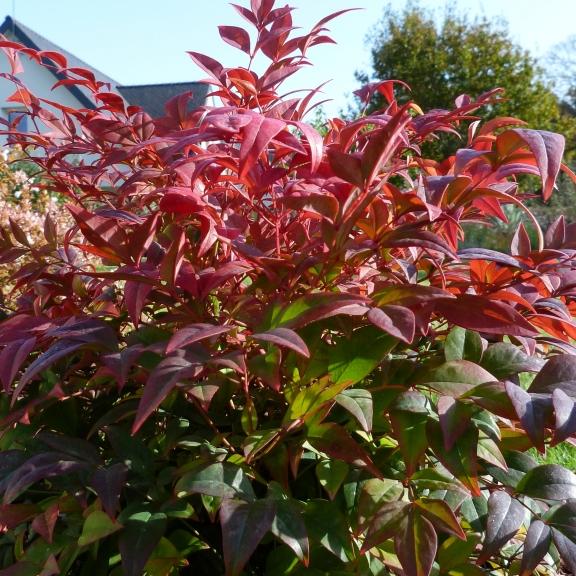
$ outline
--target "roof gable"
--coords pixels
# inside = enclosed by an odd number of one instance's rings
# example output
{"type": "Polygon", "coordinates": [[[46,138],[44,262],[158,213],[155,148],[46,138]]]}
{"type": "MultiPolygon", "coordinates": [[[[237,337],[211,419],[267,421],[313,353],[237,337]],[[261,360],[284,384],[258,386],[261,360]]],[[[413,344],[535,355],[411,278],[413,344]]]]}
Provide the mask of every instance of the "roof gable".
{"type": "MultiPolygon", "coordinates": [[[[110,84],[112,90],[118,93],[131,105],[139,106],[152,117],[156,118],[164,115],[164,107],[167,101],[183,92],[193,92],[189,105],[192,109],[201,106],[205,103],[208,92],[208,86],[200,82],[191,82],[122,86],[116,81],[29,28],[18,21],[7,15],[0,28],[0,34],[11,34],[15,40],[27,47],[35,50],[57,52],[63,55],[67,60],[69,67],[83,68],[93,73],[97,80],[110,84]]],[[[87,90],[83,87],[71,84],[65,86],[71,93],[84,107],[93,109],[95,106],[87,90]]],[[[51,65],[49,69],[59,81],[66,77],[57,71],[55,66],[51,65]]],[[[51,64],[50,60],[46,59],[46,63],[51,64]]]]}
{"type": "MultiPolygon", "coordinates": [[[[114,89],[118,83],[100,71],[96,69],[21,23],[7,16],[0,27],[0,34],[6,34],[11,33],[20,43],[29,48],[36,50],[57,52],[61,54],[67,59],[69,67],[76,67],[86,69],[93,73],[97,80],[111,84],[114,89]]],[[[66,87],[86,108],[95,108],[94,104],[81,87],[74,85],[67,85],[66,87]]],[[[58,73],[54,67],[49,68],[58,80],[66,78],[63,74],[58,73]]]]}

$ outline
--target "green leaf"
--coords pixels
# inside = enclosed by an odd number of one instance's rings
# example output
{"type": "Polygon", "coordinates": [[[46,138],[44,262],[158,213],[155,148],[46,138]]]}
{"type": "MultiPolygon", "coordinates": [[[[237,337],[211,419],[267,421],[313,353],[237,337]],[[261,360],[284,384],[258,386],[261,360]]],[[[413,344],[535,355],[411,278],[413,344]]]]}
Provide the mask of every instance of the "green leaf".
{"type": "Polygon", "coordinates": [[[116,532],[122,528],[122,525],[115,520],[111,519],[105,512],[99,510],[95,510],[88,515],[84,522],[82,533],[78,540],[78,546],[85,546],[91,544],[116,532]]]}
{"type": "Polygon", "coordinates": [[[413,474],[427,449],[429,445],[426,433],[427,422],[429,418],[427,414],[403,411],[391,411],[389,415],[393,428],[394,436],[398,441],[402,457],[406,465],[406,475],[409,477],[413,474]]]}
{"type": "Polygon", "coordinates": [[[489,346],[482,357],[481,365],[498,379],[504,379],[522,372],[538,372],[544,363],[541,359],[531,357],[525,354],[522,349],[510,343],[503,342],[499,342],[489,346]]]}
{"type": "Polygon", "coordinates": [[[278,539],[291,548],[301,562],[306,566],[308,566],[310,550],[308,536],[301,509],[301,505],[296,501],[292,499],[280,499],[275,500],[276,506],[276,513],[271,527],[271,531],[278,539]]]}
{"type": "Polygon", "coordinates": [[[475,386],[497,380],[495,377],[479,365],[467,360],[455,360],[442,364],[442,365],[427,372],[423,379],[423,383],[441,394],[458,397],[469,391],[475,386]]]}
{"type": "Polygon", "coordinates": [[[404,492],[404,488],[400,482],[390,479],[381,479],[373,478],[362,483],[356,512],[357,514],[357,524],[359,533],[364,531],[369,521],[375,516],[382,505],[392,501],[396,501],[400,499],[404,492]]]}
{"type": "Polygon", "coordinates": [[[220,498],[238,498],[249,501],[255,500],[255,496],[250,481],[246,476],[242,468],[226,462],[216,462],[202,468],[188,472],[181,477],[176,484],[175,491],[178,497],[182,497],[194,493],[198,493],[220,498]]]}
{"type": "Polygon", "coordinates": [[[305,505],[305,518],[306,526],[310,539],[316,541],[343,562],[348,562],[353,557],[350,531],[349,533],[347,522],[340,512],[335,503],[324,500],[308,500],[305,505]]]}
{"type": "Polygon", "coordinates": [[[478,333],[459,327],[454,327],[447,336],[444,347],[445,360],[448,362],[455,360],[468,360],[479,364],[483,354],[482,339],[478,333]]]}
{"type": "Polygon", "coordinates": [[[222,529],[222,536],[226,576],[238,576],[262,539],[271,528],[276,512],[276,501],[269,499],[264,499],[247,503],[240,500],[225,500],[222,504],[220,510],[220,521],[222,529]]]}
{"type": "Polygon", "coordinates": [[[454,514],[450,507],[444,501],[430,498],[421,498],[414,501],[414,505],[418,508],[419,513],[427,517],[439,530],[455,536],[466,541],[466,536],[454,514]]]}
{"type": "Polygon", "coordinates": [[[381,477],[381,473],[374,464],[366,451],[350,435],[344,428],[334,423],[324,423],[311,427],[308,431],[307,440],[315,449],[326,454],[332,458],[342,460],[356,466],[365,467],[372,474],[377,477],[381,477]]]}
{"type": "Polygon", "coordinates": [[[119,539],[119,547],[122,559],[123,575],[128,576],[141,576],[148,559],[165,532],[167,521],[166,515],[162,513],[156,513],[146,510],[139,511],[129,514],[125,509],[120,516],[124,526],[119,539]]]}
{"type": "Polygon", "coordinates": [[[296,420],[300,418],[310,417],[323,407],[326,403],[331,401],[348,386],[348,382],[333,383],[327,378],[323,378],[307,387],[301,390],[296,394],[293,400],[289,401],[289,406],[284,419],[285,423],[296,420]]]}
{"type": "Polygon", "coordinates": [[[468,495],[468,491],[464,485],[455,478],[441,472],[433,468],[424,468],[417,471],[411,476],[410,481],[417,491],[428,490],[442,490],[462,492],[468,495]]]}
{"type": "Polygon", "coordinates": [[[403,531],[397,534],[395,538],[395,549],[402,566],[405,576],[427,576],[431,573],[437,550],[438,539],[434,527],[430,521],[419,514],[411,513],[403,531]]]}
{"type": "Polygon", "coordinates": [[[373,407],[372,394],[368,390],[361,388],[354,388],[343,391],[335,397],[335,401],[352,415],[358,422],[365,432],[370,433],[372,429],[373,415],[373,407]]]}
{"type": "Polygon", "coordinates": [[[373,326],[366,326],[354,331],[349,338],[341,338],[331,349],[328,365],[328,369],[331,380],[336,384],[346,383],[349,387],[356,384],[370,374],[383,360],[386,356],[397,344],[397,339],[385,334],[373,326]]]}
{"type": "Polygon", "coordinates": [[[333,500],[340,487],[348,474],[349,470],[349,466],[345,462],[338,460],[321,460],[316,467],[316,475],[320,484],[328,494],[331,500],[333,500]]]}
{"type": "Polygon", "coordinates": [[[488,513],[486,533],[481,554],[478,559],[478,563],[482,564],[488,560],[498,552],[509,540],[515,536],[523,522],[526,515],[526,510],[522,504],[503,490],[497,490],[491,494],[488,500],[488,513]]]}
{"type": "Polygon", "coordinates": [[[444,572],[469,562],[472,555],[481,539],[480,534],[472,533],[467,533],[465,540],[452,536],[443,541],[438,550],[437,560],[442,568],[442,572],[444,572]]]}
{"type": "Polygon", "coordinates": [[[391,501],[385,503],[379,507],[377,512],[370,518],[366,528],[366,534],[361,551],[363,553],[377,546],[396,535],[408,518],[410,511],[410,504],[402,501],[391,501]]]}
{"type": "Polygon", "coordinates": [[[462,504],[460,511],[464,518],[475,532],[484,532],[486,523],[486,518],[488,513],[487,504],[487,500],[483,495],[466,499],[462,504]]]}
{"type": "Polygon", "coordinates": [[[518,484],[516,488],[517,492],[533,498],[548,500],[557,500],[576,499],[576,474],[565,468],[556,464],[548,464],[535,467],[527,473],[518,484]]]}
{"type": "Polygon", "coordinates": [[[427,434],[430,445],[436,456],[448,470],[466,486],[476,496],[480,494],[480,488],[478,483],[477,464],[477,455],[478,433],[477,429],[470,427],[460,438],[456,445],[449,451],[445,450],[440,425],[433,421],[429,421],[427,427],[427,434]]]}

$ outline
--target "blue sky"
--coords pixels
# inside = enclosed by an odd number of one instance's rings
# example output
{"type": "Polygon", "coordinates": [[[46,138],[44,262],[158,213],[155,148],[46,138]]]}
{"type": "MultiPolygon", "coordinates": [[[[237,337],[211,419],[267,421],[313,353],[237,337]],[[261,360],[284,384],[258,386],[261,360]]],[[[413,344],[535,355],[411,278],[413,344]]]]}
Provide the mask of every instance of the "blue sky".
{"type": "MultiPolygon", "coordinates": [[[[17,19],[123,84],[140,84],[196,80],[204,76],[203,71],[197,70],[186,54],[187,49],[207,53],[227,66],[244,64],[243,55],[220,41],[217,30],[219,24],[240,25],[244,22],[226,0],[95,0],[91,2],[76,0],[4,0],[1,4],[8,15],[14,12],[17,19]]],[[[313,87],[326,80],[333,80],[325,89],[326,97],[334,98],[334,103],[328,106],[328,113],[334,113],[346,103],[346,95],[355,90],[354,70],[369,68],[369,50],[365,42],[366,35],[382,15],[387,0],[278,0],[277,5],[289,4],[297,8],[294,17],[295,24],[307,29],[328,13],[356,6],[363,9],[347,14],[330,23],[333,38],[338,42],[337,46],[322,46],[309,53],[315,67],[300,74],[292,87],[313,87]]],[[[434,8],[440,16],[449,5],[471,16],[501,17],[507,20],[513,39],[540,57],[554,45],[576,31],[576,0],[457,0],[449,4],[441,0],[420,0],[421,5],[434,8]]],[[[404,0],[391,0],[392,7],[400,8],[405,4],[404,0]]],[[[236,3],[247,4],[249,0],[236,0],[236,3]]]]}

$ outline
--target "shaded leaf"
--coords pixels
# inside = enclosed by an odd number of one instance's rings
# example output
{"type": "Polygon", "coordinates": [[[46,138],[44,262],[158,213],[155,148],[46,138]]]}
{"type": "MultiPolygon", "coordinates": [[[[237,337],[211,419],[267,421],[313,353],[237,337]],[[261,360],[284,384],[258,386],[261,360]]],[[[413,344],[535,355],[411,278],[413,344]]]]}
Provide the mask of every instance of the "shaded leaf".
{"type": "Polygon", "coordinates": [[[276,514],[276,501],[269,499],[264,499],[248,503],[240,500],[224,500],[220,509],[220,521],[222,528],[222,536],[226,576],[237,576],[241,573],[244,566],[262,539],[271,528],[276,514]]]}
{"type": "Polygon", "coordinates": [[[553,442],[550,444],[553,446],[560,443],[576,433],[576,402],[559,388],[554,390],[552,397],[553,404],[556,420],[553,442]]]}
{"type": "Polygon", "coordinates": [[[349,472],[349,467],[345,462],[333,459],[335,460],[321,460],[317,465],[315,471],[320,484],[328,494],[331,500],[333,500],[349,472]]]}
{"type": "Polygon", "coordinates": [[[291,499],[275,500],[276,508],[276,513],[271,526],[271,532],[285,544],[291,548],[301,562],[307,567],[309,559],[309,542],[307,532],[302,513],[296,502],[291,499]]]}
{"type": "Polygon", "coordinates": [[[239,498],[244,500],[251,501],[255,499],[254,491],[249,480],[241,468],[229,463],[217,462],[184,474],[178,481],[175,487],[175,491],[178,496],[182,497],[192,493],[198,493],[221,498],[239,498]]]}
{"type": "Polygon", "coordinates": [[[480,336],[475,332],[459,327],[455,327],[449,332],[444,345],[444,354],[447,362],[458,360],[468,360],[479,364],[483,354],[482,340],[480,336]]]}
{"type": "Polygon", "coordinates": [[[518,484],[516,489],[518,493],[534,498],[549,500],[555,500],[576,499],[576,474],[565,468],[556,464],[545,464],[532,469],[524,477],[518,484]]]}
{"type": "Polygon", "coordinates": [[[128,469],[124,463],[118,462],[106,468],[100,468],[96,470],[91,479],[91,485],[94,489],[99,497],[105,512],[111,517],[114,517],[119,507],[120,496],[126,480],[128,469]]]}
{"type": "Polygon", "coordinates": [[[334,423],[321,423],[309,429],[307,439],[315,449],[326,454],[332,458],[341,460],[356,466],[364,467],[377,477],[381,477],[381,473],[376,467],[368,454],[349,434],[344,428],[334,423]]]}
{"type": "Polygon", "coordinates": [[[310,539],[320,544],[343,562],[348,562],[353,556],[351,542],[351,536],[349,531],[347,522],[341,513],[338,507],[335,503],[324,500],[308,500],[305,504],[305,520],[308,533],[310,539]]]}
{"type": "Polygon", "coordinates": [[[544,361],[535,357],[529,357],[518,347],[506,342],[499,342],[489,346],[482,357],[481,365],[498,379],[503,379],[520,372],[537,372],[542,368],[544,361]]]}
{"type": "Polygon", "coordinates": [[[116,521],[111,519],[106,513],[99,510],[95,510],[87,516],[84,522],[81,535],[78,539],[78,546],[87,546],[122,529],[122,525],[116,521]]]}
{"type": "Polygon", "coordinates": [[[488,500],[488,513],[485,539],[483,545],[482,551],[478,559],[478,564],[482,564],[497,553],[507,541],[514,537],[524,520],[526,514],[526,510],[523,505],[503,490],[493,491],[488,500]]]}
{"type": "Polygon", "coordinates": [[[520,576],[530,576],[547,553],[551,544],[551,531],[550,527],[540,520],[536,519],[531,523],[526,535],[520,569],[520,576]]]}
{"type": "Polygon", "coordinates": [[[395,549],[403,569],[406,576],[427,576],[431,573],[437,549],[438,540],[436,532],[431,522],[419,514],[412,513],[409,518],[403,531],[397,534],[395,538],[395,549]]]}
{"type": "Polygon", "coordinates": [[[379,308],[371,308],[367,316],[368,320],[383,331],[409,344],[413,341],[415,333],[415,317],[413,312],[408,308],[400,306],[388,305],[379,308]]]}
{"type": "Polygon", "coordinates": [[[352,415],[358,422],[364,431],[371,432],[373,420],[373,407],[372,394],[368,390],[361,388],[354,388],[343,391],[335,396],[335,401],[352,415]]]}
{"type": "Polygon", "coordinates": [[[435,454],[445,467],[469,489],[474,496],[480,495],[480,488],[478,482],[478,471],[477,454],[478,430],[472,427],[468,428],[451,450],[447,451],[444,446],[440,424],[430,420],[427,425],[427,435],[430,446],[435,454]]]}
{"type": "Polygon", "coordinates": [[[119,536],[119,547],[122,561],[123,575],[128,576],[141,576],[147,561],[165,532],[167,521],[166,514],[144,510],[130,513],[125,509],[119,519],[125,525],[119,536]]]}
{"type": "Polygon", "coordinates": [[[282,327],[278,327],[263,333],[258,333],[251,335],[254,339],[273,343],[290,349],[307,358],[310,358],[310,353],[306,344],[302,338],[294,331],[288,328],[282,327]]]}

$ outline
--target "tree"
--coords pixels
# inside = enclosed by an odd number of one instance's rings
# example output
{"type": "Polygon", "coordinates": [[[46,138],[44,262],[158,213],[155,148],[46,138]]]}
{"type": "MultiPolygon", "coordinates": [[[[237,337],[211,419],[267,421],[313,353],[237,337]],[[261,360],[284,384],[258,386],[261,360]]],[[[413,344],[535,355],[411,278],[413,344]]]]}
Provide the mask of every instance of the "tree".
{"type": "MultiPolygon", "coordinates": [[[[434,14],[411,2],[401,13],[388,6],[382,20],[371,34],[372,69],[370,73],[359,73],[358,77],[361,81],[391,79],[402,80],[410,86],[411,94],[399,87],[398,101],[413,99],[425,109],[447,109],[452,107],[455,97],[465,94],[476,97],[495,87],[503,87],[505,99],[482,113],[483,117],[510,116],[522,119],[531,126],[564,133],[569,139],[568,149],[572,148],[570,142],[574,129],[574,120],[562,112],[558,99],[544,79],[543,73],[532,56],[512,40],[505,22],[481,17],[473,20],[450,9],[441,21],[435,19],[434,14]]],[[[439,158],[454,150],[456,142],[445,143],[436,150],[439,158]]],[[[371,111],[383,103],[377,99],[371,106],[371,111]]]]}

